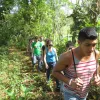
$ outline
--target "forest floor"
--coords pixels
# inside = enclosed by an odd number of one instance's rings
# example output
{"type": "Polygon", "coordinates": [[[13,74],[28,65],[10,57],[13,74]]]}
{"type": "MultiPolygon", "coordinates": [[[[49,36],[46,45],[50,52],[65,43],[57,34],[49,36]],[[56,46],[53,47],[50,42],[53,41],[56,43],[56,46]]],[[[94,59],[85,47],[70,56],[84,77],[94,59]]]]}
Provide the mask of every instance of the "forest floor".
{"type": "MultiPolygon", "coordinates": [[[[54,78],[51,76],[52,81],[51,81],[49,85],[46,82],[46,77],[45,72],[44,70],[40,72],[37,71],[37,64],[34,68],[34,71],[32,71],[32,67],[33,67],[32,63],[31,58],[28,52],[26,52],[26,49],[22,50],[18,49],[14,47],[9,47],[9,55],[11,59],[13,55],[16,54],[15,58],[16,56],[17,58],[15,59],[20,59],[18,60],[17,60],[19,64],[20,70],[21,79],[19,79],[23,81],[22,82],[21,84],[27,88],[29,89],[32,85],[33,90],[32,88],[29,92],[30,96],[31,97],[27,96],[27,98],[28,98],[30,99],[26,99],[26,97],[24,97],[24,99],[17,99],[19,100],[63,100],[63,96],[61,92],[60,91],[56,91],[55,89],[56,87],[54,78]],[[21,63],[21,67],[20,65],[21,63]]],[[[96,100],[98,99],[94,99],[97,97],[97,92],[100,96],[100,92],[95,91],[97,90],[93,88],[92,92],[89,94],[91,95],[89,95],[87,100],[96,100]]],[[[1,89],[0,92],[0,96],[4,97],[7,95],[4,92],[3,93],[1,89]]],[[[10,69],[10,70],[14,68],[12,67],[16,64],[8,66],[10,69]]],[[[20,94],[19,94],[20,96],[22,95],[20,94]]],[[[17,68],[18,70],[18,65],[17,68]]],[[[4,100],[6,100],[5,98],[4,100]]],[[[99,98],[98,100],[99,100],[100,100],[99,98]]],[[[99,91],[100,89],[98,90],[99,91]]]]}
{"type": "MultiPolygon", "coordinates": [[[[17,52],[19,55],[21,59],[22,65],[21,72],[20,70],[21,74],[26,74],[30,76],[31,75],[35,76],[38,75],[43,77],[43,80],[41,79],[43,81],[39,81],[42,82],[38,84],[41,84],[41,86],[43,89],[48,87],[44,86],[42,86],[42,84],[47,84],[46,81],[45,79],[44,81],[44,77],[46,79],[45,71],[38,72],[37,70],[37,66],[36,65],[33,72],[32,69],[32,63],[31,58],[28,52],[25,51],[27,50],[20,50],[13,47],[9,49],[9,50],[11,54],[17,52]],[[26,66],[28,67],[25,67],[26,66]]],[[[55,87],[56,87],[55,84],[54,78],[52,82],[53,82],[51,89],[52,88],[53,88],[51,92],[50,88],[48,89],[45,90],[47,91],[43,91],[46,93],[46,97],[49,96],[48,97],[48,100],[57,100],[63,100],[62,93],[61,92],[56,90],[55,87]]],[[[28,78],[25,82],[26,85],[30,85],[30,83],[31,81],[31,85],[33,83],[34,85],[34,80],[31,79],[30,82],[29,82],[28,78]]],[[[39,98],[41,97],[37,97],[37,99],[35,100],[43,100],[42,98],[40,99],[39,98]]],[[[35,86],[38,88],[38,85],[35,86]]],[[[45,98],[46,99],[43,99],[44,100],[47,100],[46,98],[45,98]]],[[[33,95],[35,92],[34,90],[33,95]]]]}

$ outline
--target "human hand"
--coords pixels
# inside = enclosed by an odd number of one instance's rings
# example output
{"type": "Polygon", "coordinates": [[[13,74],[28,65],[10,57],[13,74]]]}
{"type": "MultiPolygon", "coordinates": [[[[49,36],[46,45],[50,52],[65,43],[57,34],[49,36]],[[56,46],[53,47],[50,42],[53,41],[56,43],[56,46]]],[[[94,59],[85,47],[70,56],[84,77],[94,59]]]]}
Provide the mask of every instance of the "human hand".
{"type": "Polygon", "coordinates": [[[75,89],[79,90],[82,89],[83,85],[83,81],[79,78],[75,78],[77,79],[73,79],[71,83],[72,88],[75,89]]]}
{"type": "Polygon", "coordinates": [[[50,68],[49,67],[47,63],[45,66],[46,66],[46,69],[50,68]]]}
{"type": "Polygon", "coordinates": [[[97,74],[94,78],[94,85],[100,86],[100,76],[98,75],[97,74]]]}

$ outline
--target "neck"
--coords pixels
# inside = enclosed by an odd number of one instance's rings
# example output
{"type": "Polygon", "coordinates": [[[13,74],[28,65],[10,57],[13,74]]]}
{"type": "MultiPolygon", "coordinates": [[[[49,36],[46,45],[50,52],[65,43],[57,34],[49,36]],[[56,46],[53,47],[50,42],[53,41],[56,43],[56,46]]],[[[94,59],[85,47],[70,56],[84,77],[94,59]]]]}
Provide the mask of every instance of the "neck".
{"type": "Polygon", "coordinates": [[[80,47],[76,48],[76,53],[80,59],[84,58],[87,59],[91,57],[86,55],[85,55],[83,51],[82,51],[80,47]]]}

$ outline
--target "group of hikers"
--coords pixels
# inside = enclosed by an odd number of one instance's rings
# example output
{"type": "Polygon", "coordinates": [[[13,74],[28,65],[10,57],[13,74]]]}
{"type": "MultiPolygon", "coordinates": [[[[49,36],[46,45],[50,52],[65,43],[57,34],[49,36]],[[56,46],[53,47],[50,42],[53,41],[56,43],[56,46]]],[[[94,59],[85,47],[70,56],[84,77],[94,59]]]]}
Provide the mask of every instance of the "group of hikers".
{"type": "Polygon", "coordinates": [[[96,86],[100,86],[100,82],[99,69],[100,71],[98,59],[100,58],[100,55],[98,50],[96,50],[97,38],[98,38],[97,33],[94,27],[85,27],[79,31],[78,38],[78,45],[76,48],[74,45],[71,41],[68,41],[66,44],[66,51],[62,53],[58,59],[56,48],[54,48],[53,43],[53,41],[49,39],[46,39],[44,42],[42,35],[41,37],[37,37],[37,36],[30,40],[31,53],[32,61],[33,66],[32,69],[34,72],[34,67],[37,62],[38,62],[38,71],[42,71],[41,70],[43,66],[42,65],[44,64],[46,71],[46,75],[47,83],[49,82],[51,73],[55,78],[56,80],[56,88],[59,89],[60,89],[61,84],[59,83],[62,83],[63,88],[63,92],[64,100],[86,100],[86,99],[88,95],[91,84],[96,86]],[[52,69],[52,73],[51,71],[52,69]],[[62,82],[59,82],[60,81],[62,82]]]}
{"type": "MultiPolygon", "coordinates": [[[[56,64],[57,60],[58,62],[58,57],[57,52],[53,45],[53,43],[51,39],[45,39],[44,41],[42,35],[41,37],[35,36],[34,39],[29,40],[29,49],[32,62],[32,70],[34,73],[34,68],[37,63],[38,65],[37,69],[39,73],[41,71],[44,69],[46,73],[46,77],[47,83],[49,83],[51,78],[50,79],[51,74],[51,70],[53,69],[56,64]],[[45,65],[45,69],[44,67],[45,65]]],[[[56,80],[56,90],[60,90],[60,86],[59,81],[58,79],[54,79],[56,80]]]]}

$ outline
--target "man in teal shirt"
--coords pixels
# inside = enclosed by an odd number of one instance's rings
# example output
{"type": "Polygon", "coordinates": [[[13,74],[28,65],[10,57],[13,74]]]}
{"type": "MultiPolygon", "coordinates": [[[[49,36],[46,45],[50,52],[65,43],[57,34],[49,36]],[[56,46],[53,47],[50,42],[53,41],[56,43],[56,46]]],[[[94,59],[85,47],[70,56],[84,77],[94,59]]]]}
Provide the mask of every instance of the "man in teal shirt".
{"type": "MultiPolygon", "coordinates": [[[[42,46],[41,42],[38,41],[38,37],[36,35],[35,40],[32,44],[32,53],[33,63],[32,61],[33,65],[33,68],[36,63],[38,60],[38,71],[40,71],[42,66],[41,65],[41,50],[42,46]]],[[[34,68],[33,69],[34,71],[34,68]]]]}

